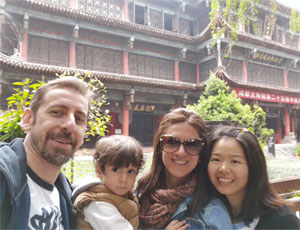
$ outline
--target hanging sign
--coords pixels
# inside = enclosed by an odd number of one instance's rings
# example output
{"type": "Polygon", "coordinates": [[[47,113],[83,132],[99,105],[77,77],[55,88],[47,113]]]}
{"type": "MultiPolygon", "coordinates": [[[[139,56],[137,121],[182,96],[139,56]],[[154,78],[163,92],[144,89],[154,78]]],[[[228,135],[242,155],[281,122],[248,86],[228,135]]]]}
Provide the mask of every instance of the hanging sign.
{"type": "Polygon", "coordinates": [[[153,112],[155,109],[155,105],[151,105],[139,104],[132,104],[129,106],[129,110],[137,112],[153,112]]]}
{"type": "Polygon", "coordinates": [[[256,100],[263,101],[273,102],[289,104],[295,104],[300,105],[300,97],[298,97],[283,95],[267,93],[259,91],[244,89],[236,88],[232,88],[235,92],[238,97],[241,98],[256,100]]]}

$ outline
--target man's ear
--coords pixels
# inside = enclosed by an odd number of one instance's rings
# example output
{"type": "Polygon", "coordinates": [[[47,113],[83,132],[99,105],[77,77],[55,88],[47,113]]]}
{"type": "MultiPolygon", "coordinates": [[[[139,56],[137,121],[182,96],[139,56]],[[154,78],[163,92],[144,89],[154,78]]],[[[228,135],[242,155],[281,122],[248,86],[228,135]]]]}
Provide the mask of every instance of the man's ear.
{"type": "Polygon", "coordinates": [[[32,109],[26,108],[21,118],[21,122],[19,124],[22,130],[26,133],[28,133],[31,129],[31,122],[33,118],[33,114],[31,110],[32,109]]]}

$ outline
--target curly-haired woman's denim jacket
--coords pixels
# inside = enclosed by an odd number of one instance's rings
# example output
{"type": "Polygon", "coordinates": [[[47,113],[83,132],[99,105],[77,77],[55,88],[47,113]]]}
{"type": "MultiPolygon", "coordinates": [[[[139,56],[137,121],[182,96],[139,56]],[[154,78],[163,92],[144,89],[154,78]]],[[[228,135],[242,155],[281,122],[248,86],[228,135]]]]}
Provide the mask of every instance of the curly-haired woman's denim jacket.
{"type": "Polygon", "coordinates": [[[192,195],[190,195],[181,203],[176,211],[169,221],[169,224],[173,220],[181,220],[185,219],[189,225],[188,229],[232,229],[232,225],[230,217],[228,212],[224,204],[218,199],[213,199],[199,212],[192,217],[183,218],[187,215],[186,214],[188,205],[192,203],[192,195]]]}

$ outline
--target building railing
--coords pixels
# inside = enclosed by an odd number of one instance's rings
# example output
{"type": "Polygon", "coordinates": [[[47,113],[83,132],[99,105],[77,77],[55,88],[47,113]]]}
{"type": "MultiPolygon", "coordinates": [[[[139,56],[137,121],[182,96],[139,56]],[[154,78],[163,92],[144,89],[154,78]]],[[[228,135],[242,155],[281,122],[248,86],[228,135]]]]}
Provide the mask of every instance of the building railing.
{"type": "Polygon", "coordinates": [[[289,208],[299,217],[300,212],[300,193],[298,192],[300,189],[300,177],[293,177],[285,179],[272,180],[271,183],[272,186],[278,193],[281,197],[285,198],[288,203],[289,208]],[[298,195],[299,197],[295,197],[298,195]]]}

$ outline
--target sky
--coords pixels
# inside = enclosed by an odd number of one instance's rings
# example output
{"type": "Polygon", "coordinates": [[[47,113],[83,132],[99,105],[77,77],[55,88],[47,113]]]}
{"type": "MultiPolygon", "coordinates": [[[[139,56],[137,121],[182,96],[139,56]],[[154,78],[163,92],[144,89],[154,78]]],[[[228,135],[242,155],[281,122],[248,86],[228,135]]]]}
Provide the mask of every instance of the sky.
{"type": "Polygon", "coordinates": [[[276,0],[277,2],[282,3],[282,4],[292,8],[296,8],[296,9],[300,10],[300,0],[276,0]]]}

